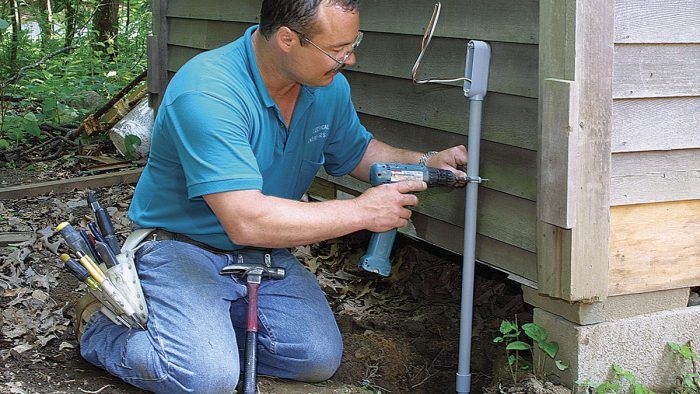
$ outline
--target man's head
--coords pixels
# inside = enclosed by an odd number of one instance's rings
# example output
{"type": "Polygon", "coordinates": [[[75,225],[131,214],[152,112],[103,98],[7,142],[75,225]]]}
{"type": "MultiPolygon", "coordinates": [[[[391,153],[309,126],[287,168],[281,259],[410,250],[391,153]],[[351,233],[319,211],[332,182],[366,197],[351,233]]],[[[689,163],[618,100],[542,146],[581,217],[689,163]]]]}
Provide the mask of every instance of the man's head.
{"type": "Polygon", "coordinates": [[[290,79],[312,86],[321,86],[329,84],[336,73],[346,64],[354,65],[355,59],[353,52],[361,36],[359,29],[359,0],[264,0],[262,5],[259,32],[262,37],[277,50],[281,52],[278,61],[290,79]]]}

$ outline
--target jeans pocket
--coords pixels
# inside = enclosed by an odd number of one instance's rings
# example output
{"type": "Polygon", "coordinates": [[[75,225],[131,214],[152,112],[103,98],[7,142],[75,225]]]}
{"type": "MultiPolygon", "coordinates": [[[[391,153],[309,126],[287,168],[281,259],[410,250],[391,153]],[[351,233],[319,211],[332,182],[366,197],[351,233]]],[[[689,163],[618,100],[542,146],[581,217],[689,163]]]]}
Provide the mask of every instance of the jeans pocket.
{"type": "Polygon", "coordinates": [[[146,272],[159,267],[164,264],[170,262],[176,252],[175,253],[172,249],[181,242],[170,240],[163,240],[161,241],[149,241],[143,244],[143,246],[135,253],[135,264],[139,275],[146,272]]]}

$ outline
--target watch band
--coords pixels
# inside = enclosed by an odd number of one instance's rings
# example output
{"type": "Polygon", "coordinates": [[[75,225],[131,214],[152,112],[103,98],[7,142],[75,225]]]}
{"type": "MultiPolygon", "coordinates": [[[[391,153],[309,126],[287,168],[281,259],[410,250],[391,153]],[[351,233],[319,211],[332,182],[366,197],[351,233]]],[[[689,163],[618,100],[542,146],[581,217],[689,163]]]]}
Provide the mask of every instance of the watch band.
{"type": "Polygon", "coordinates": [[[424,166],[426,166],[426,163],[429,158],[437,154],[439,152],[435,151],[431,151],[424,153],[420,158],[418,164],[424,166]]]}

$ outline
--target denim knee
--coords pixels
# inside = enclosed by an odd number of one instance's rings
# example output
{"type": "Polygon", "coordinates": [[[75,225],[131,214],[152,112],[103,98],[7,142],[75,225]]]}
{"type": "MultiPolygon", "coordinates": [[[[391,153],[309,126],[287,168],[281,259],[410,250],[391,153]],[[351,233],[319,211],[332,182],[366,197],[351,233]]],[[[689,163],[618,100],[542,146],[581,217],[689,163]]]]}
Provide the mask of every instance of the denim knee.
{"type": "Polygon", "coordinates": [[[201,393],[234,393],[236,387],[238,383],[240,371],[238,361],[233,359],[225,360],[214,355],[209,355],[208,357],[198,358],[193,358],[188,361],[189,365],[177,366],[171,366],[175,373],[171,374],[167,383],[158,391],[171,393],[176,392],[201,393]],[[178,368],[181,373],[177,373],[178,368]]]}
{"type": "Polygon", "coordinates": [[[299,375],[294,380],[309,382],[320,382],[329,379],[337,370],[341,362],[343,351],[343,347],[342,338],[333,336],[326,337],[310,337],[307,342],[303,344],[304,347],[300,353],[299,365],[297,370],[299,375]]]}

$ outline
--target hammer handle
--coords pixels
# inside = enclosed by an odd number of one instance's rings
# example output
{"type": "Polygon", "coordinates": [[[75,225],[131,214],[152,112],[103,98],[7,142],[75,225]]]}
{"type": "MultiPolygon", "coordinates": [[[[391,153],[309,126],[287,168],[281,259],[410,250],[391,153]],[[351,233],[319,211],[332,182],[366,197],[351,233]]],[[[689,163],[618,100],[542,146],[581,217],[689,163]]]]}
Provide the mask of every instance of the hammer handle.
{"type": "Polygon", "coordinates": [[[257,344],[258,322],[258,294],[259,284],[255,283],[247,283],[248,295],[248,308],[246,334],[245,359],[244,366],[244,381],[243,394],[255,394],[257,390],[256,374],[257,366],[257,344]]]}

